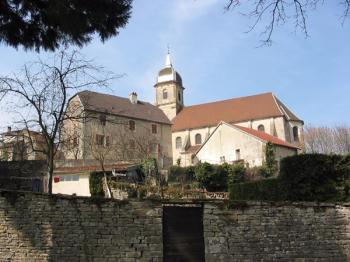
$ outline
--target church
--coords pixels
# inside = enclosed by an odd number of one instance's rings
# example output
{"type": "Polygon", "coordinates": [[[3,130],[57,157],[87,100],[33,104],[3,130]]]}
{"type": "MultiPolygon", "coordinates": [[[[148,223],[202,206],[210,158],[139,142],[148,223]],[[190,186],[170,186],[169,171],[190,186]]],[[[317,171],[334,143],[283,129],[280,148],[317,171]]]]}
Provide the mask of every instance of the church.
{"type": "Polygon", "coordinates": [[[184,166],[194,165],[200,161],[215,164],[220,164],[226,162],[231,163],[244,161],[248,166],[258,166],[264,163],[265,147],[268,141],[274,145],[276,160],[302,152],[304,147],[303,122],[272,93],[266,93],[189,106],[184,106],[184,89],[182,78],[174,68],[168,51],[164,68],[159,71],[155,85],[156,93],[156,100],[155,105],[162,110],[172,123],[172,150],[173,164],[184,166]]]}

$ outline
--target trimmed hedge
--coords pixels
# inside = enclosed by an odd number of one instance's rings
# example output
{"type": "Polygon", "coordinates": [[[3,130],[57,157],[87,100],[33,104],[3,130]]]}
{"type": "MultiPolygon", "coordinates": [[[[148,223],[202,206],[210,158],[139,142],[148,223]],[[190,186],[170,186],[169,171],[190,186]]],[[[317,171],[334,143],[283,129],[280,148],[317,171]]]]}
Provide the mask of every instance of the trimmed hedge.
{"type": "Polygon", "coordinates": [[[242,183],[238,183],[230,185],[229,194],[231,200],[259,200],[274,201],[278,201],[285,200],[285,196],[283,188],[280,180],[276,178],[272,178],[268,179],[265,179],[257,181],[242,183]]]}
{"type": "Polygon", "coordinates": [[[90,193],[92,197],[99,197],[104,196],[103,183],[103,179],[104,175],[103,172],[98,172],[94,171],[90,173],[89,180],[89,185],[90,193]]]}
{"type": "Polygon", "coordinates": [[[350,173],[350,156],[329,155],[315,154],[302,154],[281,159],[280,174],[277,179],[268,179],[252,182],[236,184],[230,184],[230,199],[235,200],[259,200],[282,201],[286,200],[291,201],[322,201],[345,200],[349,197],[350,185],[349,187],[350,173]]]}

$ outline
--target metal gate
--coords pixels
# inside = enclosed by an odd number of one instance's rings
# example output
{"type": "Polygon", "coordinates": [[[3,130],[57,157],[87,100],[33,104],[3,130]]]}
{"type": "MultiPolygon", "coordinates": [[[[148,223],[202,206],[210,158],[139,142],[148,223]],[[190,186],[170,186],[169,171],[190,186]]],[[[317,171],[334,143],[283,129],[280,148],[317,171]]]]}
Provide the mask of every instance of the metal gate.
{"type": "Polygon", "coordinates": [[[187,205],[179,204],[170,204],[166,205],[163,205],[163,256],[165,262],[181,261],[182,262],[198,262],[205,261],[204,248],[203,223],[203,209],[202,205],[195,205],[191,204],[187,205]]]}

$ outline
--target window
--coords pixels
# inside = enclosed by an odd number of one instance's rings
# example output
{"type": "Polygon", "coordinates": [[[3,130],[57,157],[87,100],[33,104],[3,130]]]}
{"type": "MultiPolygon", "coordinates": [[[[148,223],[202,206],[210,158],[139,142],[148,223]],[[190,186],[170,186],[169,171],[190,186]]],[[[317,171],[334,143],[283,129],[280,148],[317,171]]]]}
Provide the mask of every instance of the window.
{"type": "Polygon", "coordinates": [[[260,124],[258,127],[258,130],[264,132],[265,132],[265,130],[264,125],[260,124]]]}
{"type": "Polygon", "coordinates": [[[104,136],[102,135],[96,134],[96,145],[103,146],[104,144],[104,136]]]}
{"type": "Polygon", "coordinates": [[[202,143],[201,134],[196,134],[195,137],[195,144],[198,145],[202,143]]]}
{"type": "Polygon", "coordinates": [[[131,139],[130,141],[129,139],[129,148],[133,150],[135,149],[135,141],[131,139]]]}
{"type": "Polygon", "coordinates": [[[108,146],[106,147],[110,146],[110,137],[108,136],[106,136],[105,146],[108,146]]]}
{"type": "Polygon", "coordinates": [[[101,115],[99,116],[100,124],[104,126],[106,125],[106,115],[101,115]]]}
{"type": "Polygon", "coordinates": [[[156,124],[152,124],[152,134],[157,134],[157,125],[156,124]]]}
{"type": "Polygon", "coordinates": [[[135,129],[135,121],[131,120],[129,120],[129,130],[130,130],[134,131],[135,129]]]}
{"type": "Polygon", "coordinates": [[[74,137],[73,140],[73,146],[78,146],[79,142],[79,141],[78,137],[74,137]]]}
{"type": "Polygon", "coordinates": [[[150,148],[149,148],[151,153],[157,153],[158,151],[158,144],[156,143],[152,143],[150,144],[150,148]]]}
{"type": "Polygon", "coordinates": [[[182,93],[178,92],[178,100],[181,101],[181,94],[182,93]]]}
{"type": "Polygon", "coordinates": [[[221,156],[220,159],[220,163],[225,163],[225,156],[221,156]]]}
{"type": "Polygon", "coordinates": [[[168,97],[168,93],[166,89],[163,89],[163,99],[167,99],[168,97]]]}
{"type": "Polygon", "coordinates": [[[240,150],[241,149],[236,149],[235,153],[236,155],[236,160],[240,160],[241,159],[240,150]]]}
{"type": "Polygon", "coordinates": [[[180,149],[182,146],[182,141],[181,137],[176,137],[176,142],[175,140],[176,144],[176,149],[180,149]]]}
{"type": "Polygon", "coordinates": [[[294,141],[299,141],[298,127],[296,126],[294,126],[292,132],[293,130],[293,135],[294,141]]]}

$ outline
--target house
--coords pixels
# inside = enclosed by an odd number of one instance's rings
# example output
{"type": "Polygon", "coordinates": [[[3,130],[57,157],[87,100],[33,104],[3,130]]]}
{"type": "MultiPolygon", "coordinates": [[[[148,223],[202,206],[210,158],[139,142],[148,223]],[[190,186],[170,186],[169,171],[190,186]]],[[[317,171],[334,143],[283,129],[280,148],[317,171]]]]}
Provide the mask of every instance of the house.
{"type": "MultiPolygon", "coordinates": [[[[233,161],[240,158],[254,166],[261,165],[264,159],[260,149],[265,142],[275,138],[288,144],[287,151],[280,154],[285,156],[294,154],[296,149],[300,152],[304,149],[303,121],[299,118],[272,93],[266,93],[189,106],[184,105],[184,88],[181,76],[173,67],[169,52],[166,57],[165,67],[159,71],[155,85],[156,93],[156,104],[167,116],[172,122],[172,134],[173,164],[180,162],[181,166],[193,165],[198,161],[209,161],[217,164],[228,161],[233,161]],[[225,130],[233,134],[222,137],[218,134],[225,130]],[[225,154],[218,149],[225,144],[225,154]],[[258,143],[260,150],[253,150],[258,143]],[[263,134],[270,136],[262,139],[263,134]],[[221,140],[216,139],[219,135],[221,140]]],[[[279,145],[276,149],[281,150],[279,145]]]]}
{"type": "Polygon", "coordinates": [[[0,159],[4,161],[13,161],[36,160],[45,160],[46,158],[43,152],[46,147],[45,141],[41,133],[25,129],[15,130],[16,131],[11,130],[11,127],[8,127],[8,130],[0,135],[0,159]]]}
{"type": "Polygon", "coordinates": [[[172,164],[171,125],[170,121],[161,109],[149,103],[138,100],[137,94],[133,92],[126,98],[89,91],[84,91],[76,94],[70,101],[68,108],[69,113],[74,118],[65,121],[62,134],[63,140],[62,150],[64,154],[65,159],[97,160],[101,163],[108,160],[131,163],[139,162],[141,160],[148,157],[154,157],[158,160],[159,168],[165,168],[172,164]]]}
{"type": "Polygon", "coordinates": [[[284,157],[297,154],[299,147],[262,131],[256,130],[242,126],[229,124],[222,121],[218,125],[204,142],[200,145],[194,146],[195,150],[192,155],[192,159],[187,159],[187,161],[191,161],[191,163],[206,162],[213,164],[228,162],[236,162],[243,161],[250,166],[258,166],[262,165],[265,157],[265,151],[266,145],[269,141],[273,145],[275,153],[275,157],[278,162],[284,157]],[[217,156],[219,156],[219,163],[217,156]]]}

